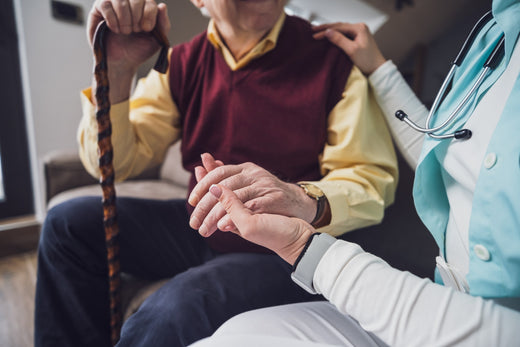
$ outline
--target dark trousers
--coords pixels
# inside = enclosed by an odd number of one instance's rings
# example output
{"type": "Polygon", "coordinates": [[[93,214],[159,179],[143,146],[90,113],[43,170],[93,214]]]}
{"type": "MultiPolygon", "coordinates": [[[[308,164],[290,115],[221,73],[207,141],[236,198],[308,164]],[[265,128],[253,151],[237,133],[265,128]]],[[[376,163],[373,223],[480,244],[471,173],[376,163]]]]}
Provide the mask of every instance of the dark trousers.
{"type": "MultiPolygon", "coordinates": [[[[217,254],[210,249],[203,238],[188,225],[188,216],[184,200],[157,201],[126,198],[118,198],[117,203],[120,238],[120,259],[122,271],[146,279],[171,278],[162,288],[148,298],[139,309],[123,325],[119,346],[184,346],[210,335],[225,321],[236,314],[257,308],[316,299],[294,284],[290,278],[290,266],[275,255],[246,253],[217,254]]],[[[100,197],[75,198],[49,211],[42,229],[38,255],[38,271],[35,307],[35,346],[110,346],[106,254],[100,197]]]]}

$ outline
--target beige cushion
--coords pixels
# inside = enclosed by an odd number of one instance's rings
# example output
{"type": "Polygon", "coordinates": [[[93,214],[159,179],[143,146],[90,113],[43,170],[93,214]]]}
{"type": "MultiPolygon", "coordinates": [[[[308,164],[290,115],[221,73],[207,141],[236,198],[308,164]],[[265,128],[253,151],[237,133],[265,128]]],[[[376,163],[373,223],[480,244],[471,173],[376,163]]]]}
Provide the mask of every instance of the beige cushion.
{"type": "MultiPolygon", "coordinates": [[[[132,181],[127,181],[115,184],[116,197],[133,197],[147,199],[153,199],[164,200],[180,198],[186,198],[187,191],[186,187],[173,184],[170,182],[162,180],[136,180],[132,181]]],[[[84,196],[102,196],[101,186],[97,184],[95,185],[90,185],[72,189],[59,193],[50,200],[48,204],[48,209],[49,209],[61,203],[73,198],[84,196]]]]}
{"type": "Polygon", "coordinates": [[[190,177],[190,173],[185,170],[182,166],[182,159],[180,149],[181,143],[182,142],[178,141],[169,148],[164,161],[161,167],[160,171],[160,175],[161,179],[170,181],[174,183],[179,185],[183,185],[187,187],[189,182],[190,177]]]}

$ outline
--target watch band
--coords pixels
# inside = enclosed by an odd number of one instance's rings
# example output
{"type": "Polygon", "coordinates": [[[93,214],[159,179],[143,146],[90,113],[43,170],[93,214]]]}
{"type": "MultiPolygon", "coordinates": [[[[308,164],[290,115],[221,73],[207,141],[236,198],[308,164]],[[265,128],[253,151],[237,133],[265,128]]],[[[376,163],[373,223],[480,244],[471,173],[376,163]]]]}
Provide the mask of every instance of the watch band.
{"type": "Polygon", "coordinates": [[[323,255],[329,248],[332,244],[336,242],[336,238],[324,233],[314,233],[309,239],[302,252],[293,266],[293,271],[291,275],[292,280],[308,292],[312,294],[317,294],[317,293],[313,285],[313,279],[315,271],[323,255]]]}
{"type": "Polygon", "coordinates": [[[315,226],[316,222],[320,220],[322,216],[324,208],[324,204],[325,200],[324,196],[321,196],[316,198],[317,203],[317,207],[316,214],[314,218],[311,222],[310,224],[314,226],[315,226]]]}
{"type": "Polygon", "coordinates": [[[314,228],[320,228],[329,224],[330,224],[332,216],[330,206],[327,198],[320,188],[313,184],[309,183],[297,183],[304,191],[307,195],[317,201],[317,208],[316,213],[313,219],[310,223],[314,228]]]}
{"type": "Polygon", "coordinates": [[[330,224],[331,220],[331,211],[330,206],[326,197],[325,195],[317,200],[317,211],[316,215],[314,219],[310,224],[315,228],[317,229],[330,224]]]}

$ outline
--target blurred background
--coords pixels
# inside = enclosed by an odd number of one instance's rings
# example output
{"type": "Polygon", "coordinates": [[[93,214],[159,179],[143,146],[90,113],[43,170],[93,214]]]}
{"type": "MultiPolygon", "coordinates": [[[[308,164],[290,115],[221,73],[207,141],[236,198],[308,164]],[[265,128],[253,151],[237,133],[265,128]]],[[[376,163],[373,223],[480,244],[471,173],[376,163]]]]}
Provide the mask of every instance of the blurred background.
{"type": "MultiPolygon", "coordinates": [[[[36,258],[35,254],[40,227],[46,212],[46,204],[43,163],[47,155],[55,151],[68,150],[77,152],[76,132],[81,115],[79,92],[91,84],[93,58],[86,36],[86,19],[94,0],[2,0],[0,12],[0,73],[1,78],[0,108],[0,346],[32,346],[32,316],[36,258]],[[13,292],[18,298],[11,301],[13,292]]],[[[366,22],[371,29],[384,55],[396,63],[414,90],[426,105],[430,105],[462,42],[477,19],[492,6],[489,0],[290,0],[285,11],[316,24],[339,21],[366,22]]],[[[169,36],[171,44],[177,44],[186,41],[206,28],[208,21],[188,0],[167,0],[172,26],[169,36]]],[[[401,163],[401,183],[408,187],[397,200],[414,214],[409,192],[414,172],[401,163]]],[[[381,236],[372,244],[363,245],[367,250],[377,252],[380,244],[396,240],[391,236],[381,236]]],[[[139,70],[138,77],[145,75],[152,66],[153,58],[139,70]]],[[[356,233],[352,233],[351,240],[358,241],[356,233]]],[[[412,222],[421,227],[416,217],[412,222]]]]}
{"type": "MultiPolygon", "coordinates": [[[[86,18],[93,0],[46,1],[40,0],[3,0],[2,5],[0,50],[2,81],[0,124],[0,222],[3,229],[22,218],[27,223],[41,223],[45,214],[45,200],[41,169],[42,158],[54,150],[77,148],[76,131],[81,112],[79,98],[80,90],[88,86],[91,80],[93,59],[85,34],[86,18]]],[[[315,23],[342,21],[367,22],[386,57],[392,59],[406,75],[414,89],[425,103],[429,104],[450,64],[446,59],[455,55],[461,42],[477,17],[490,8],[491,0],[291,0],[286,8],[288,13],[303,17],[315,23]]],[[[207,20],[188,0],[167,0],[173,28],[169,34],[172,44],[183,42],[206,28],[207,20]]],[[[152,63],[139,70],[139,75],[146,74],[152,63]]]]}

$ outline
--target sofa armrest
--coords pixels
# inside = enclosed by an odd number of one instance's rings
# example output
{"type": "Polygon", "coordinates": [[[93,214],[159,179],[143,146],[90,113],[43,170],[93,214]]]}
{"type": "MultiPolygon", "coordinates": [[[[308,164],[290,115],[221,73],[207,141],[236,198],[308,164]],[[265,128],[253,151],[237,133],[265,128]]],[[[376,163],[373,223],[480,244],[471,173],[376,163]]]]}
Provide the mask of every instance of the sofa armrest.
{"type": "Polygon", "coordinates": [[[98,181],[85,170],[77,152],[67,151],[54,151],[45,156],[43,160],[43,165],[45,185],[46,202],[59,193],[69,189],[97,183],[98,181]]]}
{"type": "MultiPolygon", "coordinates": [[[[98,180],[91,176],[85,169],[81,161],[77,152],[73,151],[62,151],[53,151],[46,155],[43,160],[43,165],[45,184],[46,202],[56,195],[64,191],[71,189],[88,185],[97,184],[98,180]]],[[[160,167],[154,167],[131,179],[159,179],[160,167]]]]}

